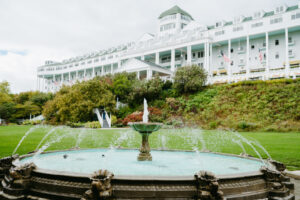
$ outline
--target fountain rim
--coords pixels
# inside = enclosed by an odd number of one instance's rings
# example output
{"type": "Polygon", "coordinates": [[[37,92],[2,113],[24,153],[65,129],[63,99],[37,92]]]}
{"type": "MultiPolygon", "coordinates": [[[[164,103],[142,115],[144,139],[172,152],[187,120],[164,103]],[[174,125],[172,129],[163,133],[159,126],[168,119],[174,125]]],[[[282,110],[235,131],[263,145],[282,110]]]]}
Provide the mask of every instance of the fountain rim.
{"type": "MultiPolygon", "coordinates": [[[[145,180],[168,181],[187,181],[194,180],[194,174],[188,176],[152,176],[130,175],[114,175],[113,179],[120,180],[136,180],[141,181],[145,180]]],[[[92,173],[83,173],[63,171],[52,170],[40,168],[36,167],[33,171],[39,173],[52,175],[56,176],[77,177],[84,178],[88,178],[92,176],[92,173]]],[[[242,173],[231,174],[215,175],[219,179],[235,179],[248,177],[259,176],[264,174],[259,170],[257,171],[248,172],[242,173]]],[[[236,157],[244,159],[253,160],[261,162],[261,160],[257,158],[253,157],[237,155],[233,154],[205,151],[199,151],[202,153],[207,153],[220,155],[227,156],[236,157]]],[[[41,154],[46,154],[60,152],[75,151],[82,150],[109,149],[107,148],[71,148],[73,149],[60,150],[56,150],[44,152],[41,154]]],[[[20,166],[20,160],[29,157],[34,156],[35,152],[19,156],[18,158],[13,161],[13,166],[20,166]]],[[[175,149],[169,150],[153,149],[151,150],[158,151],[183,152],[196,152],[191,150],[179,150],[175,149]]],[[[133,148],[115,148],[121,150],[137,150],[139,149],[133,148]]],[[[271,165],[272,165],[268,160],[264,160],[271,165]]]]}

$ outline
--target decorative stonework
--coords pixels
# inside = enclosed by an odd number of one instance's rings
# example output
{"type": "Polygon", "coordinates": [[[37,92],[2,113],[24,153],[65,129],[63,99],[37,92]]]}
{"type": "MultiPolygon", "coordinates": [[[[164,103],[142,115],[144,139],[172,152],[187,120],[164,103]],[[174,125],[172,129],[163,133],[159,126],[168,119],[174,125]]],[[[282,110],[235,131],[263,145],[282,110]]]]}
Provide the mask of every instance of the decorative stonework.
{"type": "MultiPolygon", "coordinates": [[[[291,195],[293,196],[291,193],[290,189],[286,187],[287,183],[291,182],[290,181],[288,177],[284,176],[285,175],[281,172],[283,171],[276,171],[263,166],[260,171],[264,173],[264,177],[267,183],[267,185],[269,189],[269,199],[278,198],[282,198],[287,197],[291,195]]],[[[279,165],[278,166],[274,165],[279,168],[278,169],[282,170],[283,168],[282,164],[278,164],[278,162],[275,163],[279,165]]]]}
{"type": "Polygon", "coordinates": [[[29,163],[18,167],[14,167],[10,169],[9,174],[11,178],[11,184],[12,184],[17,187],[26,190],[28,189],[30,185],[31,173],[36,167],[36,165],[32,163],[29,163]]]}
{"type": "Polygon", "coordinates": [[[2,171],[2,173],[11,168],[12,164],[13,161],[19,157],[19,155],[15,154],[17,155],[15,155],[8,157],[7,157],[0,159],[0,174],[2,171]]]}
{"type": "Polygon", "coordinates": [[[114,175],[110,172],[107,170],[100,170],[94,173],[94,174],[91,178],[92,182],[91,184],[91,188],[85,192],[84,197],[81,199],[84,200],[97,200],[108,199],[112,196],[112,192],[111,179],[112,179],[114,175]]]}
{"type": "Polygon", "coordinates": [[[219,186],[218,181],[214,174],[210,172],[205,171],[201,171],[196,174],[195,175],[197,186],[197,199],[206,200],[219,200],[223,199],[223,195],[222,191],[219,190],[219,186]]]}
{"type": "Polygon", "coordinates": [[[286,167],[283,163],[273,160],[268,160],[269,162],[270,163],[275,166],[276,170],[281,171],[279,172],[283,172],[286,168],[286,167]]]}

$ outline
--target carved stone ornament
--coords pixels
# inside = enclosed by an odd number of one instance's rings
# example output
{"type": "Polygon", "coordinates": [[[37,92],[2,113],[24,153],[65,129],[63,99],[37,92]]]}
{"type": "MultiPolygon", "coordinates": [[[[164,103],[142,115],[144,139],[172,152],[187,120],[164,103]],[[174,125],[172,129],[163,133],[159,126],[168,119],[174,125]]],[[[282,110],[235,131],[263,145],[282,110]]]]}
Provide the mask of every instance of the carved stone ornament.
{"type": "Polygon", "coordinates": [[[219,186],[218,181],[216,177],[213,173],[205,171],[201,171],[196,174],[195,175],[196,180],[197,184],[197,199],[206,200],[219,200],[223,199],[223,192],[219,190],[219,186]]]}
{"type": "MultiPolygon", "coordinates": [[[[269,189],[269,198],[273,199],[274,198],[281,198],[288,197],[292,192],[293,191],[289,190],[295,186],[291,183],[290,182],[289,178],[285,176],[284,175],[282,172],[270,169],[265,166],[264,165],[261,169],[261,172],[263,172],[265,177],[266,182],[269,189]]],[[[279,169],[283,169],[283,167],[281,165],[279,169]]]]}
{"type": "Polygon", "coordinates": [[[19,157],[19,155],[17,154],[9,157],[7,157],[0,159],[0,170],[5,170],[11,168],[12,164],[13,161],[19,157]]]}
{"type": "Polygon", "coordinates": [[[83,196],[82,200],[97,200],[108,199],[112,196],[112,192],[111,179],[112,179],[114,175],[112,173],[107,170],[100,170],[96,172],[95,172],[91,178],[92,182],[91,184],[91,188],[85,192],[84,196],[83,196]]]}
{"type": "Polygon", "coordinates": [[[283,172],[286,168],[286,167],[283,163],[273,160],[269,159],[271,160],[267,160],[270,161],[268,162],[275,166],[276,170],[281,171],[279,172],[283,172]]]}
{"type": "Polygon", "coordinates": [[[14,167],[10,169],[9,174],[12,179],[11,180],[11,184],[12,184],[19,187],[24,189],[28,189],[30,183],[31,173],[36,167],[37,166],[33,163],[29,163],[16,167],[14,167]]]}

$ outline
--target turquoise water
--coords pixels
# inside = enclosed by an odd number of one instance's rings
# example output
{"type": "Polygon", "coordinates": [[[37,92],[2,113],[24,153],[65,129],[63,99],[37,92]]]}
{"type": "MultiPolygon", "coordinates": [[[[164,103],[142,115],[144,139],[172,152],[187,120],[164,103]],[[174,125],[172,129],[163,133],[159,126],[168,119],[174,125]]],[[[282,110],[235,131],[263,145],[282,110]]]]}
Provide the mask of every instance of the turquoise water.
{"type": "Polygon", "coordinates": [[[217,175],[221,175],[241,173],[258,171],[264,164],[258,161],[241,158],[210,153],[183,152],[163,151],[151,151],[153,161],[145,161],[141,162],[137,161],[138,150],[94,149],[88,150],[80,150],[56,152],[39,155],[35,157],[30,157],[20,160],[21,164],[29,162],[33,162],[40,168],[44,169],[68,172],[88,173],[92,173],[97,170],[102,169],[107,169],[117,175],[133,175],[156,176],[191,176],[201,170],[211,171],[217,175]],[[67,154],[67,158],[63,157],[67,154]]]}

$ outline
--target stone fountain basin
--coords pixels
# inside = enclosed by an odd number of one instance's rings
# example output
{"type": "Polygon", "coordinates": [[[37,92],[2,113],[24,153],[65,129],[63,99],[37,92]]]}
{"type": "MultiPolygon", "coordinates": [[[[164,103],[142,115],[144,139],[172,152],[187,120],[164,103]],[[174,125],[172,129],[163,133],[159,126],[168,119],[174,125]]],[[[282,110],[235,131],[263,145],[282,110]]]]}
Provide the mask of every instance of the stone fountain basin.
{"type": "MultiPolygon", "coordinates": [[[[110,165],[106,163],[106,169],[110,170],[115,175],[112,180],[112,185],[113,197],[116,199],[142,199],[149,198],[172,199],[194,199],[197,194],[196,180],[194,174],[201,170],[206,170],[201,168],[201,159],[197,166],[189,166],[191,161],[183,160],[174,162],[171,166],[178,167],[186,166],[188,170],[184,169],[174,174],[168,174],[169,170],[161,170],[166,172],[159,174],[150,172],[146,165],[152,163],[150,162],[138,162],[132,154],[138,155],[139,150],[115,150],[117,158],[119,156],[119,166],[121,169],[125,168],[132,173],[122,173],[122,171],[115,170],[111,167],[116,165],[116,163],[110,165]],[[145,166],[135,169],[131,166],[124,166],[121,164],[127,156],[120,157],[119,153],[129,153],[132,158],[129,162],[145,166]],[[190,167],[196,167],[191,170],[190,167]]],[[[95,163],[102,159],[102,153],[110,151],[106,149],[91,149],[89,150],[81,150],[59,151],[47,152],[41,155],[35,160],[37,167],[32,174],[32,186],[28,193],[34,197],[46,197],[50,199],[80,199],[82,195],[90,186],[91,171],[81,171],[74,170],[74,163],[82,163],[82,166],[87,170],[91,165],[82,154],[80,157],[80,152],[88,154],[94,154],[91,152],[96,152],[94,159],[95,163]],[[47,160],[48,157],[50,165],[44,165],[38,161],[47,160]],[[66,160],[62,157],[66,154],[70,156],[66,160]],[[68,159],[70,160],[74,159],[73,162],[66,163],[68,159]]],[[[248,164],[256,166],[245,171],[232,168],[232,173],[215,173],[220,186],[220,190],[224,193],[224,197],[228,199],[256,199],[267,198],[269,191],[263,174],[259,169],[262,164],[258,159],[226,154],[208,153],[200,153],[201,155],[206,156],[218,157],[220,163],[213,165],[221,168],[227,168],[222,165],[222,160],[230,159],[244,161],[248,164]]],[[[160,154],[165,154],[169,159],[174,153],[174,157],[183,158],[178,154],[195,157],[198,153],[189,151],[159,151],[155,150],[151,152],[153,156],[153,163],[163,158],[156,157],[160,154]]],[[[13,163],[17,166],[33,160],[31,154],[21,157],[13,163]]],[[[101,163],[97,164],[94,169],[100,169],[105,168],[105,162],[101,163]]],[[[106,154],[104,158],[115,158],[106,154]]],[[[165,166],[159,166],[163,169],[165,166]]]]}
{"type": "Polygon", "coordinates": [[[161,128],[163,124],[161,123],[155,123],[147,122],[149,123],[139,122],[135,122],[131,123],[128,123],[134,130],[140,133],[147,133],[151,134],[151,133],[156,131],[160,129],[161,128]]]}

